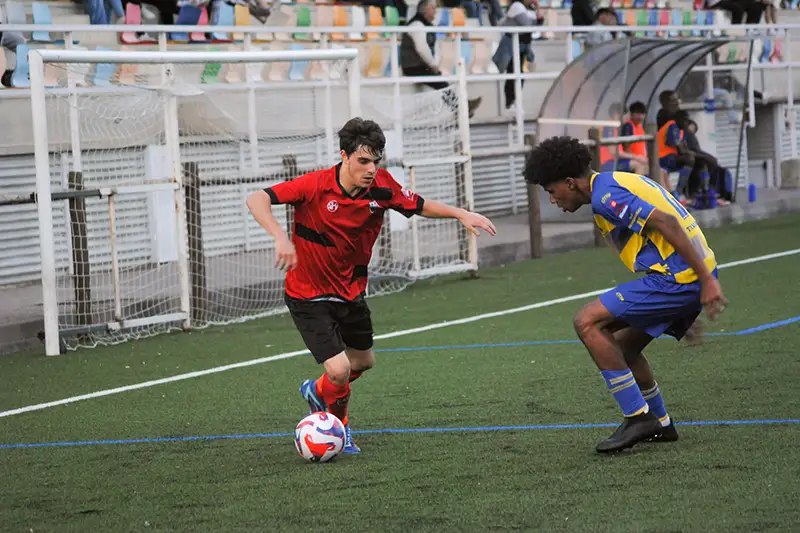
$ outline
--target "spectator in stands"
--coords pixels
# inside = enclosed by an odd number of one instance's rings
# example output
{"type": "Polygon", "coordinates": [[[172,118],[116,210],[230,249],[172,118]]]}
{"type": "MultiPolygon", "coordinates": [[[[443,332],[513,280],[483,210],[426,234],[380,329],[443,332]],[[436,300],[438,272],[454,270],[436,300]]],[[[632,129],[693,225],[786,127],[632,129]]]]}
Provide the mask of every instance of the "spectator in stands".
{"type": "Polygon", "coordinates": [[[746,13],[746,24],[758,24],[766,6],[757,0],[705,0],[705,8],[712,10],[723,10],[728,12],[731,18],[732,24],[741,24],[746,13]]]}
{"type": "MultiPolygon", "coordinates": [[[[608,8],[601,8],[596,13],[595,18],[594,27],[607,26],[623,26],[619,21],[617,13],[614,9],[608,8]]],[[[590,47],[599,45],[603,43],[618,38],[617,32],[607,31],[589,32],[586,38],[586,45],[590,47]]]]}
{"type": "Polygon", "coordinates": [[[159,14],[159,24],[164,25],[170,25],[174,24],[175,16],[178,12],[179,8],[177,0],[129,0],[133,3],[138,4],[147,4],[157,9],[159,14]]]}
{"type": "MultiPolygon", "coordinates": [[[[4,32],[0,31],[0,53],[4,53],[2,48],[6,48],[16,54],[17,48],[18,46],[26,43],[26,39],[21,32],[6,31],[4,32]]],[[[12,87],[11,80],[14,70],[12,69],[7,69],[2,74],[0,78],[0,83],[4,86],[8,88],[12,87]]]]}
{"type": "MultiPolygon", "coordinates": [[[[760,0],[764,5],[764,14],[765,22],[768,26],[772,26],[777,25],[777,11],[780,7],[780,0],[760,0]]],[[[768,30],[768,34],[773,35],[777,35],[777,30],[773,27],[768,30]]]]}
{"type": "MultiPolygon", "coordinates": [[[[538,11],[538,0],[513,0],[509,6],[505,17],[500,25],[504,27],[518,27],[542,25],[544,21],[543,17],[538,11]]],[[[493,57],[493,61],[500,72],[510,74],[514,72],[513,51],[513,42],[511,34],[506,33],[503,36],[493,57]]],[[[535,57],[531,46],[532,38],[532,32],[519,33],[520,67],[524,67],[526,60],[532,63],[535,57]]],[[[506,110],[510,108],[515,104],[514,80],[506,80],[504,88],[506,110]]]]}
{"type": "MultiPolygon", "coordinates": [[[[434,0],[421,0],[414,16],[407,24],[409,31],[402,35],[400,47],[400,66],[405,76],[442,76],[435,57],[436,33],[419,31],[421,28],[433,26],[432,22],[435,15],[435,5],[434,0]]],[[[453,110],[457,109],[457,99],[456,95],[447,82],[424,82],[424,84],[436,90],[444,90],[443,95],[444,100],[453,110]]],[[[469,99],[468,105],[469,117],[473,116],[476,108],[481,104],[481,98],[469,99]]]]}
{"type": "Polygon", "coordinates": [[[572,26],[590,26],[594,24],[595,20],[595,13],[592,0],[573,0],[571,10],[572,26]]]}
{"type": "Polygon", "coordinates": [[[84,12],[89,15],[91,24],[123,24],[125,13],[123,4],[123,0],[83,0],[84,12]]]}

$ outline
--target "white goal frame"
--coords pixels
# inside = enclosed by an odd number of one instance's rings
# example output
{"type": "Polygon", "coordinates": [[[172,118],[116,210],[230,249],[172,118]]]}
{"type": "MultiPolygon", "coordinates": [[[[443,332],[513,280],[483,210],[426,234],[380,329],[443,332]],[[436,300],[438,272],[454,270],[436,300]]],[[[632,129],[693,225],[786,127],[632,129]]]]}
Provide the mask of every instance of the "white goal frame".
{"type": "MultiPolygon", "coordinates": [[[[82,63],[94,64],[105,63],[162,64],[162,84],[159,88],[164,89],[164,128],[172,183],[101,188],[98,195],[109,200],[110,228],[113,235],[116,196],[120,194],[165,189],[174,191],[178,241],[178,268],[180,279],[180,312],[124,321],[117,315],[117,321],[105,325],[110,329],[134,327],[165,322],[181,321],[184,328],[191,327],[189,270],[185,206],[183,200],[183,173],[181,167],[177,93],[170,90],[174,83],[174,64],[200,64],[212,62],[241,64],[273,62],[345,60],[349,62],[347,82],[351,117],[360,115],[360,71],[358,49],[334,49],[215,52],[130,52],[108,51],[56,50],[30,50],[29,56],[36,177],[36,197],[39,222],[45,344],[46,355],[51,356],[60,354],[57,280],[53,217],[53,200],[50,181],[51,176],[46,105],[45,63],[71,64],[82,63]]],[[[119,274],[116,270],[116,251],[112,245],[113,276],[117,287],[119,274]]],[[[72,151],[80,153],[80,139],[75,133],[72,139],[72,151]]],[[[68,88],[55,90],[64,91],[72,98],[76,98],[74,84],[70,81],[68,88]]],[[[78,131],[77,117],[69,117],[72,132],[78,131]]],[[[326,129],[333,132],[333,124],[326,124],[326,129]]],[[[115,307],[119,309],[119,294],[115,307]]]]}

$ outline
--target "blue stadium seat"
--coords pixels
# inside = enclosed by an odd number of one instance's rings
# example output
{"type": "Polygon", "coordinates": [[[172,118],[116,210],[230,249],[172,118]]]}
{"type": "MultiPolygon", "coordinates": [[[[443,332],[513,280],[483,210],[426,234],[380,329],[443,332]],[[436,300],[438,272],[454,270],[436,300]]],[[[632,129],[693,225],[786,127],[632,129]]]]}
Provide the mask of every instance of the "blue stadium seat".
{"type": "MultiPolygon", "coordinates": [[[[294,81],[300,81],[305,79],[305,73],[308,67],[308,61],[292,61],[291,64],[288,75],[288,79],[294,81]]],[[[302,45],[294,44],[290,46],[290,50],[303,50],[304,48],[302,45]]]]}
{"type": "MultiPolygon", "coordinates": [[[[175,24],[191,26],[198,25],[202,11],[202,9],[194,6],[185,5],[181,7],[175,24]]],[[[169,41],[184,43],[189,42],[189,34],[186,32],[169,32],[169,41]]]]}
{"type": "MultiPolygon", "coordinates": [[[[215,8],[212,12],[211,21],[211,26],[234,26],[235,22],[235,12],[233,6],[225,2],[218,2],[214,4],[215,8]]],[[[226,32],[212,32],[212,39],[216,42],[230,42],[231,38],[226,32]]]]}
{"type": "MultiPolygon", "coordinates": [[[[111,86],[111,79],[115,72],[116,68],[115,64],[107,63],[98,63],[95,68],[95,72],[92,81],[94,86],[111,86]]],[[[110,49],[102,47],[97,47],[97,51],[111,51],[110,49]]]]}
{"type": "MultiPolygon", "coordinates": [[[[32,8],[33,22],[37,25],[52,25],[52,18],[49,7],[45,4],[38,2],[32,2],[32,8]]],[[[41,30],[32,32],[31,37],[31,41],[49,43],[53,41],[48,31],[41,30]]]]}
{"type": "Polygon", "coordinates": [[[11,86],[17,88],[25,88],[30,87],[30,68],[28,60],[28,54],[31,49],[29,45],[17,45],[16,56],[16,63],[15,70],[11,78],[11,86]]]}

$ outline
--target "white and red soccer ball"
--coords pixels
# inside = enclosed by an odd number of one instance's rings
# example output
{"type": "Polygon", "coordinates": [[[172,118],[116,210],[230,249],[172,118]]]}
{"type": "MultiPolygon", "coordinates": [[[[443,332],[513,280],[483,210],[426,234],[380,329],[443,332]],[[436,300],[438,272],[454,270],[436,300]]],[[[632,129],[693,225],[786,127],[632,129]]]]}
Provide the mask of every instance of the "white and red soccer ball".
{"type": "Polygon", "coordinates": [[[305,417],[297,426],[295,432],[295,446],[299,454],[307,460],[313,462],[327,462],[341,453],[345,443],[345,428],[340,419],[331,413],[323,412],[315,412],[305,417]]]}

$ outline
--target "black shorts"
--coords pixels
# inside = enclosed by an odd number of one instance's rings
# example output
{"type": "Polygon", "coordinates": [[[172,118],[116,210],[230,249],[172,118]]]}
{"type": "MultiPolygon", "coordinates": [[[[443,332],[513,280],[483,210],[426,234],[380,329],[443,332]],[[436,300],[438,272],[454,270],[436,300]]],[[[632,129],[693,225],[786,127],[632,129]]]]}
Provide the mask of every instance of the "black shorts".
{"type": "Polygon", "coordinates": [[[321,301],[312,301],[298,300],[285,296],[285,301],[294,322],[302,337],[305,344],[319,364],[343,352],[347,347],[359,350],[367,350],[373,347],[373,331],[370,311],[365,300],[361,298],[351,302],[321,301]]]}

